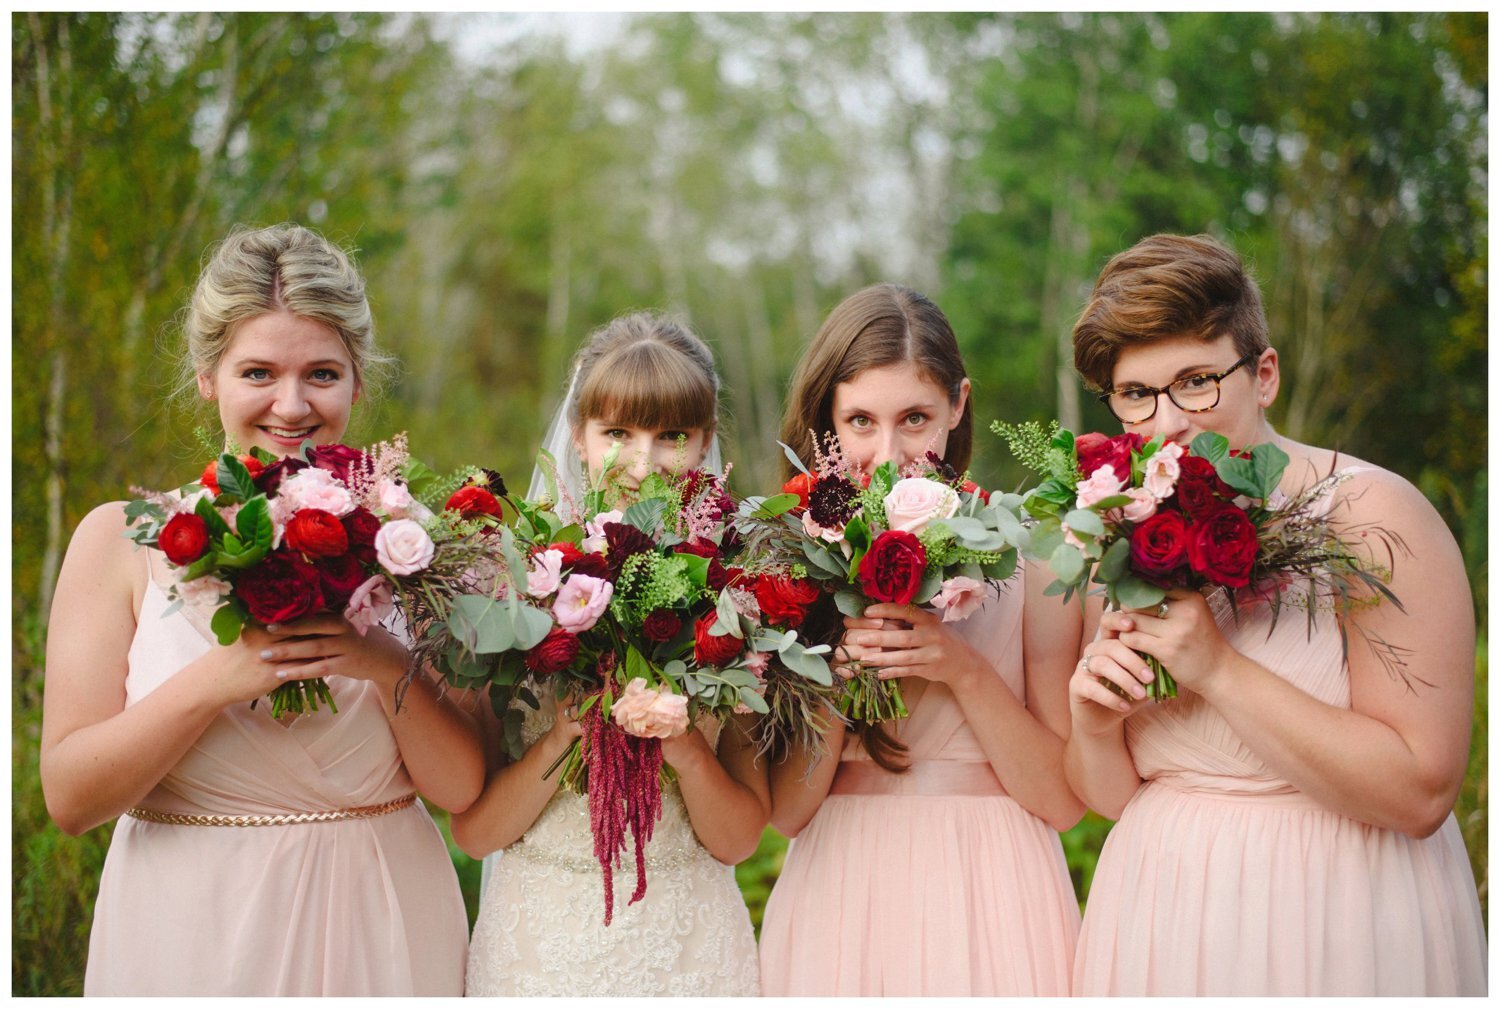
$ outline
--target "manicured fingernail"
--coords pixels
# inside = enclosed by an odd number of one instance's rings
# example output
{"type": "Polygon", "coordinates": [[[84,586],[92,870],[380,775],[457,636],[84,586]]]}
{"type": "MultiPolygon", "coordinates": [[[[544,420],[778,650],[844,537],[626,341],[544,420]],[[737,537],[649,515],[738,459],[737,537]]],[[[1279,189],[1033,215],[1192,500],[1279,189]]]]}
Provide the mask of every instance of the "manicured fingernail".
{"type": "Polygon", "coordinates": [[[260,653],[260,657],[264,660],[272,659],[274,654],[272,649],[267,648],[262,650],[260,653]]]}
{"type": "Polygon", "coordinates": [[[267,630],[273,632],[279,629],[279,624],[267,624],[267,630]]]}
{"type": "Polygon", "coordinates": [[[1137,686],[1133,688],[1132,693],[1137,700],[1142,699],[1146,696],[1146,691],[1141,687],[1137,686]]]}
{"type": "Polygon", "coordinates": [[[278,679],[287,679],[293,675],[293,671],[289,669],[285,669],[277,671],[276,675],[278,679]]]}

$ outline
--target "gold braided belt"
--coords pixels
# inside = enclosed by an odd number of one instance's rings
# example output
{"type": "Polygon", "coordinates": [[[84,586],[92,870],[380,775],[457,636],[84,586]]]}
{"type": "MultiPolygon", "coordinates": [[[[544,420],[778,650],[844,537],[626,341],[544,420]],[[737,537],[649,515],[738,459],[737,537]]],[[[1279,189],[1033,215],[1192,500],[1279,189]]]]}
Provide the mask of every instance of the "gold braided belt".
{"type": "Polygon", "coordinates": [[[174,825],[252,827],[315,823],[371,818],[400,810],[413,805],[418,797],[415,792],[381,804],[326,811],[263,815],[182,814],[135,807],[124,814],[143,821],[174,825]]]}

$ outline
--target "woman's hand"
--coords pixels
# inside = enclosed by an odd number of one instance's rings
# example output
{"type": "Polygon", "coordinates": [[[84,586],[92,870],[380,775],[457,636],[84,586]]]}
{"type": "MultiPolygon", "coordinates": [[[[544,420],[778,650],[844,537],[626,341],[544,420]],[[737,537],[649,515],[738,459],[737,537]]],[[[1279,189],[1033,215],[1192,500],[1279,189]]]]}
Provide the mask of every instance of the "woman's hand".
{"type": "Polygon", "coordinates": [[[583,736],[584,729],[578,709],[578,700],[574,695],[568,694],[558,700],[555,720],[548,734],[555,741],[565,747],[583,736]]]}
{"type": "Polygon", "coordinates": [[[879,603],[866,607],[865,619],[878,618],[885,625],[880,629],[862,629],[846,633],[845,640],[860,650],[862,664],[879,668],[881,680],[910,675],[954,686],[981,671],[990,669],[989,663],[950,627],[944,625],[939,614],[915,606],[879,603]]]}
{"type": "Polygon", "coordinates": [[[282,654],[288,639],[288,632],[275,633],[257,625],[246,625],[237,641],[229,645],[215,647],[211,660],[201,663],[207,690],[214,706],[220,709],[238,703],[254,701],[265,696],[278,687],[295,679],[311,678],[323,674],[309,671],[310,660],[282,654]]]}
{"type": "Polygon", "coordinates": [[[1115,636],[1123,645],[1158,659],[1178,683],[1202,695],[1212,679],[1230,665],[1235,651],[1219,629],[1204,597],[1195,591],[1175,589],[1169,592],[1162,604],[1153,610],[1108,612],[1102,616],[1101,625],[1106,635],[1115,636]]]}
{"type": "Polygon", "coordinates": [[[834,652],[835,663],[831,670],[842,679],[848,679],[853,676],[852,664],[864,663],[868,655],[874,654],[879,648],[866,648],[859,643],[860,631],[879,631],[887,626],[887,621],[867,616],[861,617],[844,616],[844,623],[846,631],[834,652]]]}
{"type": "Polygon", "coordinates": [[[266,661],[277,664],[279,683],[294,678],[338,676],[368,680],[392,689],[407,672],[409,653],[402,643],[381,627],[371,627],[363,637],[347,619],[337,614],[316,614],[288,624],[274,625],[262,632],[269,636],[260,654],[266,661]]]}
{"type": "MultiPolygon", "coordinates": [[[[1120,722],[1145,704],[1146,692],[1144,685],[1154,680],[1154,675],[1145,661],[1119,639],[1118,634],[1107,622],[1101,622],[1101,638],[1087,645],[1069,681],[1068,693],[1072,725],[1077,732],[1093,736],[1106,735],[1115,729],[1120,722]]],[[[1106,614],[1106,618],[1119,614],[1106,614]]]]}

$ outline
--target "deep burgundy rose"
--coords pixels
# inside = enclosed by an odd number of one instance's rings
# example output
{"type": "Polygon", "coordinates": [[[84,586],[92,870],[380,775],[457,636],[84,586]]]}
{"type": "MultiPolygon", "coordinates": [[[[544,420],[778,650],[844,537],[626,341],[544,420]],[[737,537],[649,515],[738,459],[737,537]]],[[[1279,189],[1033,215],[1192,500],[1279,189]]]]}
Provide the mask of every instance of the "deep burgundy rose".
{"type": "Polygon", "coordinates": [[[196,514],[188,513],[178,513],[172,517],[158,535],[158,546],[173,564],[185,566],[202,557],[208,547],[210,538],[205,520],[196,514]]]}
{"type": "Polygon", "coordinates": [[[348,533],[338,517],[321,509],[305,508],[299,510],[287,521],[283,540],[290,548],[314,557],[332,557],[345,554],[349,547],[348,533]]]}
{"type": "Polygon", "coordinates": [[[695,646],[694,651],[696,662],[702,666],[725,666],[741,654],[744,646],[744,640],[727,633],[721,636],[713,636],[709,631],[716,619],[716,613],[709,613],[697,620],[694,629],[695,646]]]}
{"type": "Polygon", "coordinates": [[[782,493],[795,493],[799,496],[800,502],[797,509],[806,509],[810,501],[810,495],[816,483],[815,478],[805,473],[798,473],[782,485],[782,493]]]}
{"type": "Polygon", "coordinates": [[[329,609],[340,611],[344,609],[353,593],[368,577],[364,566],[351,552],[336,556],[322,557],[315,561],[314,565],[318,571],[325,604],[329,609]]]}
{"type": "Polygon", "coordinates": [[[349,552],[363,564],[375,564],[377,559],[374,543],[381,526],[380,520],[368,510],[362,507],[357,507],[341,518],[348,538],[349,552]]]}
{"type": "Polygon", "coordinates": [[[1087,433],[1075,439],[1075,448],[1079,465],[1079,472],[1085,477],[1092,475],[1097,469],[1106,464],[1111,465],[1116,477],[1127,481],[1129,477],[1132,451],[1139,451],[1146,442],[1139,434],[1127,433],[1110,438],[1098,433],[1087,433]]]}
{"type": "Polygon", "coordinates": [[[1219,509],[1200,518],[1188,528],[1187,549],[1189,563],[1193,570],[1212,582],[1232,588],[1247,586],[1258,549],[1256,528],[1244,511],[1230,504],[1224,504],[1219,509]]]}
{"type": "Polygon", "coordinates": [[[554,627],[543,640],[527,652],[524,661],[526,668],[535,674],[545,676],[558,672],[568,667],[576,657],[579,650],[579,642],[578,638],[559,627],[554,627]]]}
{"type": "Polygon", "coordinates": [[[649,552],[655,549],[655,543],[648,535],[632,525],[626,523],[608,522],[603,527],[606,544],[605,557],[608,564],[610,581],[617,581],[621,571],[629,558],[639,553],[649,552]]]}
{"type": "Polygon", "coordinates": [[[321,588],[321,578],[316,568],[291,549],[282,548],[273,552],[260,563],[245,570],[234,585],[234,594],[244,602],[252,617],[263,624],[283,623],[293,621],[323,608],[325,604],[321,588]]]}
{"type": "MultiPolygon", "coordinates": [[[[221,491],[217,481],[217,472],[218,460],[216,459],[208,464],[199,480],[200,484],[206,488],[216,497],[221,491]]],[[[264,471],[265,466],[261,461],[250,455],[238,455],[238,460],[245,465],[253,481],[257,477],[264,471]]]]}
{"type": "Polygon", "coordinates": [[[1180,475],[1179,479],[1189,479],[1207,483],[1216,494],[1225,499],[1232,499],[1237,492],[1220,478],[1213,463],[1202,457],[1185,453],[1179,459],[1180,475]]]}
{"type": "Polygon", "coordinates": [[[487,489],[472,485],[459,488],[446,502],[444,510],[457,511],[464,519],[471,519],[482,515],[486,515],[503,520],[503,510],[497,498],[487,489]]]}
{"type": "Polygon", "coordinates": [[[772,626],[799,627],[806,618],[808,609],[819,597],[821,593],[816,584],[808,579],[804,579],[763,575],[756,580],[754,592],[762,613],[772,626]]]}
{"type": "Polygon", "coordinates": [[[1133,571],[1144,579],[1163,587],[1170,585],[1173,573],[1185,563],[1187,558],[1187,526],[1181,514],[1174,511],[1158,511],[1135,528],[1131,534],[1130,548],[1133,571]]]}
{"type": "Polygon", "coordinates": [[[584,552],[575,544],[567,542],[559,542],[545,546],[542,550],[558,550],[563,556],[560,569],[599,578],[610,578],[610,570],[608,562],[602,554],[584,552]]]}
{"type": "Polygon", "coordinates": [[[692,554],[710,559],[707,574],[707,586],[717,592],[722,591],[732,580],[730,569],[726,569],[719,559],[720,547],[704,540],[695,540],[690,543],[686,542],[678,544],[673,548],[675,552],[692,554]]]}
{"type": "Polygon", "coordinates": [[[878,535],[859,565],[858,575],[862,591],[871,599],[905,605],[912,602],[921,584],[926,563],[925,550],[915,535],[904,531],[888,530],[878,535]]]}
{"type": "Polygon", "coordinates": [[[672,610],[662,608],[654,610],[648,615],[643,623],[642,633],[647,640],[658,642],[669,641],[677,635],[681,629],[682,622],[680,617],[672,610]]]}
{"type": "Polygon", "coordinates": [[[314,467],[328,471],[343,484],[349,485],[351,472],[362,467],[366,456],[364,452],[341,444],[330,444],[312,447],[308,451],[309,460],[314,467]]]}
{"type": "Polygon", "coordinates": [[[1221,502],[1234,497],[1234,491],[1219,478],[1212,463],[1201,457],[1185,454],[1179,459],[1180,475],[1175,488],[1174,498],[1178,507],[1189,516],[1196,518],[1218,508],[1221,502]]]}
{"type": "Polygon", "coordinates": [[[268,496],[273,496],[284,479],[303,469],[308,468],[308,464],[300,459],[292,457],[284,457],[264,467],[258,475],[254,476],[253,481],[257,489],[268,496]]]}

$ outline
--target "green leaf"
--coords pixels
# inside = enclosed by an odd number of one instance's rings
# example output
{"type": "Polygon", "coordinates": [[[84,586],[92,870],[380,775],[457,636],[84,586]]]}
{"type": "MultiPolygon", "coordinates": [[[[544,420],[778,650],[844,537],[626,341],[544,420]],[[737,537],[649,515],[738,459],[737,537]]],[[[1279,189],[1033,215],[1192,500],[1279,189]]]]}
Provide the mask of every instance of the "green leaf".
{"type": "Polygon", "coordinates": [[[684,553],[673,554],[669,559],[683,571],[693,586],[699,589],[707,588],[710,558],[684,553]]]}
{"type": "Polygon", "coordinates": [[[1229,447],[1227,438],[1215,432],[1203,432],[1194,438],[1189,446],[1192,454],[1206,459],[1218,468],[1220,462],[1228,457],[1229,447]]]}
{"type": "Polygon", "coordinates": [[[251,567],[263,560],[268,551],[257,544],[246,545],[235,536],[231,534],[224,537],[222,548],[215,552],[214,557],[219,567],[241,570],[251,567]]]}
{"type": "Polygon", "coordinates": [[[239,538],[247,544],[253,545],[268,553],[271,549],[274,536],[274,527],[266,497],[259,494],[247,501],[236,516],[236,526],[239,538]]]}
{"type": "Polygon", "coordinates": [[[625,509],[621,522],[632,526],[649,535],[653,533],[660,525],[666,502],[660,498],[649,498],[636,502],[625,509]]]}
{"type": "Polygon", "coordinates": [[[1133,575],[1127,575],[1114,584],[1114,597],[1123,609],[1144,609],[1157,605],[1165,596],[1165,590],[1149,583],[1133,575]]]}
{"type": "Polygon", "coordinates": [[[1128,570],[1130,556],[1130,544],[1128,539],[1121,537],[1111,544],[1100,560],[1095,580],[1104,583],[1118,582],[1128,570]]]}
{"type": "Polygon", "coordinates": [[[782,493],[764,500],[751,514],[751,518],[762,519],[773,519],[788,512],[800,503],[800,495],[793,493],[782,493]]]}
{"type": "Polygon", "coordinates": [[[859,592],[851,589],[842,589],[834,593],[834,602],[839,612],[845,616],[858,617],[862,616],[866,605],[864,598],[859,592]]]}
{"type": "Polygon", "coordinates": [[[477,654],[491,654],[516,648],[515,623],[499,602],[489,597],[476,595],[461,595],[453,600],[447,624],[451,632],[470,651],[477,654]]]}
{"type": "Polygon", "coordinates": [[[549,613],[519,599],[507,600],[506,607],[512,626],[515,648],[525,651],[533,648],[543,640],[553,627],[553,620],[549,613]]]}
{"type": "Polygon", "coordinates": [[[215,552],[210,551],[197,560],[188,565],[181,576],[180,581],[190,581],[215,571],[218,566],[218,558],[215,552]]]}
{"type": "Polygon", "coordinates": [[[194,509],[194,513],[204,520],[211,540],[218,540],[231,533],[230,528],[220,513],[214,506],[207,495],[197,500],[194,509]]]}
{"type": "Polygon", "coordinates": [[[770,710],[766,702],[756,690],[750,687],[741,687],[738,692],[740,702],[757,714],[768,714],[770,710]]]}
{"type": "Polygon", "coordinates": [[[781,447],[787,458],[798,471],[805,475],[811,477],[812,475],[793,449],[785,443],[778,440],[777,444],[781,447]]]}
{"type": "Polygon", "coordinates": [[[210,626],[220,645],[228,646],[238,640],[247,616],[233,600],[219,608],[213,615],[210,626]]]}
{"type": "Polygon", "coordinates": [[[1063,521],[1072,530],[1077,533],[1098,537],[1104,535],[1104,525],[1102,519],[1098,513],[1086,508],[1079,508],[1067,513],[1063,521]]]}
{"type": "Polygon", "coordinates": [[[257,493],[247,467],[234,455],[225,452],[219,459],[216,474],[221,494],[247,501],[257,493]]]}
{"type": "Polygon", "coordinates": [[[248,454],[264,465],[269,465],[277,461],[277,456],[266,450],[258,446],[252,446],[248,454]]]}
{"type": "Polygon", "coordinates": [[[648,685],[652,685],[657,681],[652,672],[652,668],[649,662],[634,645],[628,645],[626,650],[625,667],[625,674],[626,682],[638,678],[645,680],[648,685]]]}
{"type": "Polygon", "coordinates": [[[1066,543],[1060,543],[1054,550],[1049,559],[1049,564],[1056,577],[1070,585],[1077,584],[1084,574],[1086,566],[1083,555],[1076,547],[1066,543]]]}

